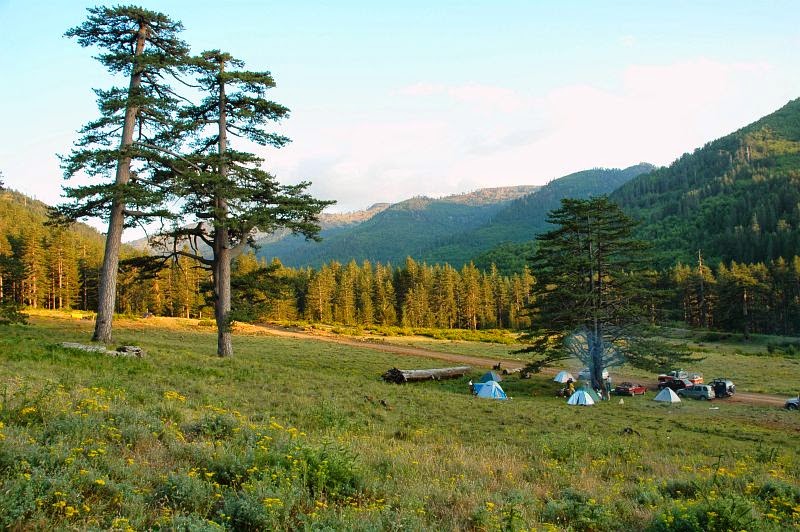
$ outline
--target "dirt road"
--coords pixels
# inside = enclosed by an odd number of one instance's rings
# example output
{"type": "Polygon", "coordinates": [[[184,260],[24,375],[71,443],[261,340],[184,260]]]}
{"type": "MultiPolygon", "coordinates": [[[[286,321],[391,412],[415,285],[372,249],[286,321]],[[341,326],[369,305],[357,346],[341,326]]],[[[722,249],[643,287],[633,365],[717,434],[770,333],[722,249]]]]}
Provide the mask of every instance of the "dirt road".
{"type": "MultiPolygon", "coordinates": [[[[384,343],[376,339],[353,339],[321,331],[312,333],[304,330],[287,328],[266,324],[260,324],[261,328],[276,336],[320,341],[385,352],[401,355],[421,357],[440,360],[479,367],[491,368],[500,363],[501,367],[509,371],[522,367],[520,360],[487,358],[443,352],[422,348],[384,343]]],[[[787,398],[780,396],[743,392],[737,392],[734,397],[722,399],[726,401],[775,406],[783,406],[787,398]]],[[[640,379],[633,377],[618,375],[616,380],[623,381],[627,380],[636,381],[640,379]]],[[[552,368],[543,368],[542,374],[555,374],[557,370],[552,368]]],[[[651,387],[651,391],[658,391],[656,387],[651,387]]]]}

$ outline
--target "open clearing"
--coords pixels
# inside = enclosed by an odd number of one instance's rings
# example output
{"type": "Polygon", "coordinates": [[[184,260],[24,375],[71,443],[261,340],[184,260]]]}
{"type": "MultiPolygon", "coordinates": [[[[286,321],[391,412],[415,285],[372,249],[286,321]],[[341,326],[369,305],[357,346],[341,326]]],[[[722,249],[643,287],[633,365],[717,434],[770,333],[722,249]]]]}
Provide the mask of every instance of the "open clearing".
{"type": "MultiPolygon", "coordinates": [[[[359,340],[323,332],[311,332],[295,328],[291,329],[273,325],[261,325],[265,330],[274,335],[299,339],[309,339],[361,348],[366,348],[399,355],[429,358],[473,366],[477,368],[490,368],[500,364],[503,369],[511,370],[519,368],[523,365],[518,358],[489,358],[445,351],[449,348],[453,349],[455,344],[469,344],[469,342],[439,341],[435,343],[428,339],[412,339],[404,338],[402,342],[409,345],[404,345],[393,339],[388,341],[382,338],[369,337],[359,340]],[[439,349],[428,348],[432,343],[439,349]]],[[[753,403],[777,406],[784,406],[786,396],[738,391],[735,397],[725,399],[725,401],[753,403]]],[[[630,372],[630,368],[625,368],[620,372],[612,372],[617,382],[630,381],[642,381],[651,391],[656,392],[657,388],[654,383],[642,380],[642,372],[630,372]]],[[[551,368],[543,368],[542,375],[554,375],[559,370],[551,368]]],[[[493,346],[494,350],[508,351],[512,349],[507,346],[493,346]]],[[[488,350],[487,345],[469,346],[473,349],[488,350]]],[[[796,388],[789,385],[790,390],[796,388]]]]}
{"type": "Polygon", "coordinates": [[[60,348],[60,341],[88,341],[92,322],[56,315],[34,315],[29,327],[4,327],[0,342],[0,388],[2,392],[0,463],[0,526],[5,528],[210,529],[216,526],[242,529],[549,530],[786,530],[800,525],[800,463],[798,452],[800,414],[769,405],[722,401],[711,404],[688,400],[678,407],[664,407],[642,397],[606,402],[590,408],[571,407],[552,395],[557,386],[544,374],[524,381],[513,376],[502,383],[513,401],[499,402],[471,398],[464,379],[399,386],[381,383],[379,375],[391,367],[451,366],[450,360],[428,358],[431,353],[378,351],[369,341],[323,342],[244,327],[234,336],[236,355],[228,360],[215,357],[215,332],[190,320],[118,320],[118,343],[142,345],[149,353],[145,359],[112,358],[60,348]]]}

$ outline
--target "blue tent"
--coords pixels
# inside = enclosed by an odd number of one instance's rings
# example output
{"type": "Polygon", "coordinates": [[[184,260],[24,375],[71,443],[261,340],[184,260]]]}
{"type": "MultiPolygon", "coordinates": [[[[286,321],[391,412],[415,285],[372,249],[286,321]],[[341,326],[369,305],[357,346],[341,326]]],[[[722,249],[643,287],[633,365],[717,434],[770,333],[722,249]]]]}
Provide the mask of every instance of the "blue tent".
{"type": "Polygon", "coordinates": [[[585,384],[585,385],[579,388],[578,391],[582,391],[589,395],[593,401],[597,402],[601,400],[601,399],[597,392],[593,389],[587,384],[585,384]]]}
{"type": "Polygon", "coordinates": [[[567,402],[568,405],[582,405],[587,406],[594,405],[595,402],[587,391],[580,389],[571,395],[567,402]]]}
{"type": "Polygon", "coordinates": [[[494,371],[489,371],[480,378],[478,382],[481,383],[485,383],[493,381],[496,382],[502,382],[502,377],[494,371]]]}
{"type": "Polygon", "coordinates": [[[498,383],[494,381],[490,381],[485,383],[479,383],[474,385],[474,391],[476,396],[479,397],[497,399],[505,400],[507,397],[505,393],[498,383]]]}

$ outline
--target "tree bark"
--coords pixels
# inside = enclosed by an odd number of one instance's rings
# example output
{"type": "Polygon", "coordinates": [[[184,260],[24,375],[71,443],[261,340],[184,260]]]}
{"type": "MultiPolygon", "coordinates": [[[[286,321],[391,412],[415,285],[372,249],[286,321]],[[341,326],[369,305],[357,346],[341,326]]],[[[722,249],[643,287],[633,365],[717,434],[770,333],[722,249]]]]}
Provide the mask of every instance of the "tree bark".
{"type": "MultiPolygon", "coordinates": [[[[222,191],[218,189],[216,198],[217,224],[214,234],[214,259],[215,263],[212,270],[214,276],[215,298],[215,315],[218,332],[218,345],[217,356],[224,357],[233,355],[230,318],[231,304],[231,293],[230,289],[231,275],[231,257],[227,224],[228,206],[222,191]]],[[[224,73],[224,61],[220,66],[220,84],[218,130],[218,152],[220,156],[220,162],[218,170],[221,183],[226,183],[228,168],[224,158],[227,150],[227,132],[225,83],[222,77],[224,73]]]]}
{"type": "Polygon", "coordinates": [[[388,382],[403,383],[416,381],[435,380],[449,379],[462,377],[472,369],[468,366],[456,367],[421,370],[401,370],[396,368],[392,368],[382,375],[382,379],[388,382]]]}
{"type": "MultiPolygon", "coordinates": [[[[124,216],[125,202],[121,192],[116,190],[112,202],[103,260],[98,287],[98,306],[93,341],[108,343],[112,342],[112,325],[115,303],[121,241],[124,224],[124,216]]],[[[126,108],[120,149],[122,156],[118,161],[114,185],[121,186],[127,184],[130,178],[131,157],[125,154],[125,150],[133,144],[133,138],[139,106],[130,104],[126,108]]],[[[141,86],[142,72],[141,68],[134,65],[130,81],[128,96],[130,97],[141,86]]],[[[142,55],[148,26],[141,24],[138,30],[135,51],[136,56],[142,55]]]]}

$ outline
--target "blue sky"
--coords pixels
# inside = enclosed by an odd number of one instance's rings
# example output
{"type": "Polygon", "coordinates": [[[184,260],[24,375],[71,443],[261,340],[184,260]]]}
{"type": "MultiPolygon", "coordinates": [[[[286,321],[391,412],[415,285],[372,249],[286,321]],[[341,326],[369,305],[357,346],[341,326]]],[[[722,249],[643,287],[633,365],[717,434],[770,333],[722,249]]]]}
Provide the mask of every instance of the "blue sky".
{"type": "MultiPolygon", "coordinates": [[[[285,183],[311,179],[316,196],[339,201],[335,211],[357,210],[379,201],[396,201],[415,195],[446,195],[492,186],[544,183],[556,177],[590,167],[624,167],[643,160],[664,166],[683,153],[761,117],[800,95],[800,1],[480,1],[329,2],[213,1],[140,1],[183,22],[193,51],[220,47],[246,61],[248,69],[271,70],[278,84],[271,97],[292,109],[292,115],[277,128],[294,140],[285,149],[261,151],[269,168],[285,183]]],[[[61,34],[84,19],[87,1],[0,0],[0,69],[3,73],[0,96],[4,126],[0,129],[0,167],[7,185],[50,203],[58,202],[62,181],[56,153],[68,153],[79,126],[97,116],[92,88],[114,84],[88,51],[61,34]]]]}

